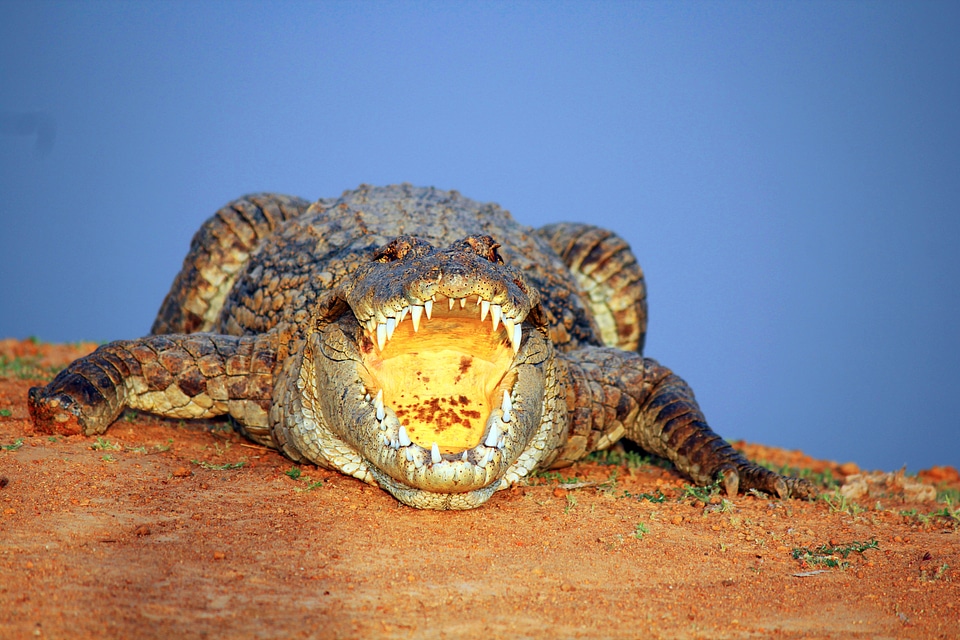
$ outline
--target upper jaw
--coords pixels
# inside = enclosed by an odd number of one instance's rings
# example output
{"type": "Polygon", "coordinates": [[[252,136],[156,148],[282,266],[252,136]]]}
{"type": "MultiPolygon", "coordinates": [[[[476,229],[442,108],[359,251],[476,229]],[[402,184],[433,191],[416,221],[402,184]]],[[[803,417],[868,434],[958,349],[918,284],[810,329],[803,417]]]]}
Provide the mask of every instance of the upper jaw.
{"type": "Polygon", "coordinates": [[[522,333],[520,327],[539,300],[538,296],[520,290],[514,283],[501,281],[494,284],[467,286],[458,282],[451,283],[449,276],[439,282],[432,283],[420,280],[408,285],[402,293],[373,303],[374,296],[358,296],[355,289],[348,294],[346,300],[358,321],[367,331],[380,349],[393,335],[397,327],[409,317],[413,331],[417,332],[423,319],[432,319],[436,303],[445,304],[451,312],[457,307],[465,309],[468,303],[477,311],[481,322],[489,320],[495,333],[502,323],[515,354],[518,352],[522,333]]]}
{"type": "Polygon", "coordinates": [[[514,328],[524,321],[539,304],[539,292],[526,281],[522,271],[503,263],[496,250],[499,245],[487,236],[469,236],[445,249],[438,249],[421,240],[404,236],[381,248],[376,255],[381,258],[359,266],[350,280],[342,284],[338,294],[349,306],[358,322],[368,330],[380,346],[391,337],[394,330],[409,315],[416,330],[422,317],[430,318],[437,302],[445,300],[452,310],[454,304],[465,305],[469,299],[475,304],[482,320],[489,315],[494,332],[502,320],[510,332],[508,336],[517,352],[519,333],[514,328]]]}
{"type": "Polygon", "coordinates": [[[522,322],[526,319],[529,309],[517,304],[504,305],[485,299],[479,294],[468,294],[461,297],[451,296],[440,293],[423,300],[415,298],[413,302],[402,301],[376,309],[356,317],[381,351],[393,336],[397,328],[409,316],[413,332],[417,334],[422,321],[432,319],[434,306],[439,298],[441,305],[446,304],[448,311],[465,310],[469,308],[476,309],[481,323],[489,318],[493,332],[497,332],[501,324],[515,355],[519,352],[522,335],[522,322]]]}

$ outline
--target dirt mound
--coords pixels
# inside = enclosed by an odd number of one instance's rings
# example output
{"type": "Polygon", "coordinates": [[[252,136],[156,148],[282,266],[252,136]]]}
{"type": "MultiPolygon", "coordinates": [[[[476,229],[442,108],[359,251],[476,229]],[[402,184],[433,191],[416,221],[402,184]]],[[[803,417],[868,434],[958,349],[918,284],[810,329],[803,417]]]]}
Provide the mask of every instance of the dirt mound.
{"type": "Polygon", "coordinates": [[[750,494],[731,500],[690,488],[674,473],[627,452],[533,478],[532,485],[498,493],[483,508],[465,512],[426,512],[403,507],[383,491],[314,467],[300,466],[237,437],[222,423],[181,423],[128,414],[100,438],[32,436],[25,403],[27,389],[95,345],[49,345],[7,340],[0,345],[0,637],[288,637],[741,638],[745,637],[952,638],[960,636],[960,483],[956,469],[938,466],[912,477],[862,472],[856,465],[813,460],[801,453],[737,442],[748,456],[774,465],[799,467],[825,485],[825,498],[815,502],[782,501],[750,494]],[[849,475],[855,491],[838,488],[849,475]]]}

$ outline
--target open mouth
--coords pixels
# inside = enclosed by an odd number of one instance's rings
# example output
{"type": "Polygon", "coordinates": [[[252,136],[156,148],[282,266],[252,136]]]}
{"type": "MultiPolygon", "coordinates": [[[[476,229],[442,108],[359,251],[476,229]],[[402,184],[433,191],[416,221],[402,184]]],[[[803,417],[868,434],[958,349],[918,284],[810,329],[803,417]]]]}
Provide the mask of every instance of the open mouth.
{"type": "Polygon", "coordinates": [[[422,239],[400,236],[375,252],[371,262],[358,266],[351,279],[317,300],[316,322],[296,366],[296,384],[303,394],[293,400],[287,430],[277,430],[280,439],[290,438],[311,460],[383,488],[407,505],[434,509],[464,509],[479,506],[497,490],[519,481],[554,453],[566,429],[566,393],[560,380],[539,293],[518,270],[504,264],[495,249],[499,246],[490,236],[469,236],[440,251],[422,239]]]}
{"type": "Polygon", "coordinates": [[[502,452],[517,417],[513,394],[518,374],[513,365],[523,338],[522,318],[507,317],[500,306],[474,295],[457,299],[438,296],[422,305],[410,305],[379,322],[374,318],[365,321],[360,343],[362,364],[360,376],[366,390],[365,401],[371,404],[379,429],[379,442],[419,470],[425,467],[455,481],[459,476],[471,486],[481,478],[473,478],[502,452]]]}

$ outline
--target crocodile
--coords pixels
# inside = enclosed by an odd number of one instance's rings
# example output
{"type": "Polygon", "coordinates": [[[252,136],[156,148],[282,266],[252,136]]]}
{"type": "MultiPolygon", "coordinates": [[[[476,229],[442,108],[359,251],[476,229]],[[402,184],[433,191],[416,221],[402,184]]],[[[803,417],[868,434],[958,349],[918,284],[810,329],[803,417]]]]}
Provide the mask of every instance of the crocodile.
{"type": "Polygon", "coordinates": [[[673,463],[676,470],[700,485],[718,481],[729,496],[752,488],[782,497],[813,498],[815,488],[805,480],[778,474],[747,460],[709,427],[688,385],[669,369],[642,354],[648,318],[644,275],[628,244],[614,232],[583,223],[556,223],[534,229],[520,224],[501,206],[473,201],[456,192],[404,185],[366,186],[315,202],[271,193],[249,195],[227,204],[201,226],[147,337],[111,342],[66,367],[47,386],[30,388],[28,402],[35,429],[45,433],[100,435],[127,408],[173,418],[202,419],[229,414],[240,434],[299,463],[312,463],[381,487],[407,506],[431,509],[467,509],[483,505],[495,492],[521,482],[537,470],[564,467],[623,438],[673,463]]]}

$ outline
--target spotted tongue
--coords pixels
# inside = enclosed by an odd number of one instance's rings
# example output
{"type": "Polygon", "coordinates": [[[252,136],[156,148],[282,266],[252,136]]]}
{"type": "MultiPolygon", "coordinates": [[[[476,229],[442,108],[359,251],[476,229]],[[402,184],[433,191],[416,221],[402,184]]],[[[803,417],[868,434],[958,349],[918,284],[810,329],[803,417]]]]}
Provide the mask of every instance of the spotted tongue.
{"type": "Polygon", "coordinates": [[[436,442],[439,454],[455,454],[474,448],[484,439],[487,418],[501,401],[503,390],[512,388],[516,373],[510,371],[515,351],[504,332],[495,331],[490,324],[478,321],[468,304],[443,305],[440,312],[435,310],[430,321],[417,326],[417,313],[414,307],[412,322],[382,324],[384,334],[382,344],[365,352],[364,365],[369,377],[365,382],[370,393],[376,395],[374,390],[382,391],[382,403],[393,410],[405,430],[405,438],[431,452],[436,442]]]}
{"type": "Polygon", "coordinates": [[[434,354],[430,358],[416,357],[416,363],[395,362],[398,358],[391,359],[390,368],[409,372],[391,380],[383,389],[383,402],[394,410],[404,430],[407,439],[429,450],[436,444],[440,453],[458,453],[475,447],[483,440],[486,420],[493,410],[492,401],[503,394],[497,392],[499,370],[490,363],[458,352],[449,358],[441,358],[434,354]]]}
{"type": "Polygon", "coordinates": [[[384,405],[382,388],[374,397],[367,396],[366,400],[372,404],[379,429],[380,438],[384,447],[400,451],[408,462],[414,462],[419,469],[423,464],[436,465],[449,461],[467,462],[483,467],[491,460],[496,451],[503,449],[513,418],[512,414],[513,408],[512,396],[508,390],[504,389],[500,406],[494,409],[486,421],[482,444],[460,450],[457,457],[457,452],[445,451],[443,453],[435,437],[428,446],[411,440],[406,425],[402,424],[393,409],[384,405]]]}

